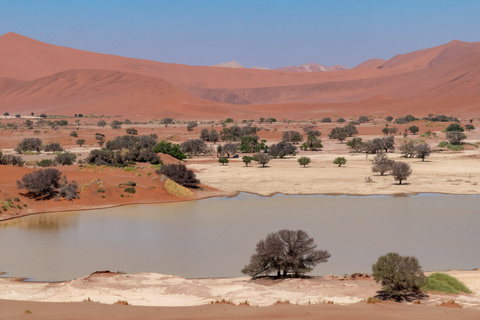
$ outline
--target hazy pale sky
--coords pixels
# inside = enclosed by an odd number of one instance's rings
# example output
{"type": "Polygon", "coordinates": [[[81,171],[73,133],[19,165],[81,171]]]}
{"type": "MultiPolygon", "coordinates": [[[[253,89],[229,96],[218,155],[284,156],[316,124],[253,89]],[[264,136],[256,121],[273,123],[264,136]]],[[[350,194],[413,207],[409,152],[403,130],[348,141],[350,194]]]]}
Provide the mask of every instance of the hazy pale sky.
{"type": "Polygon", "coordinates": [[[324,0],[148,0],[117,0],[113,1],[87,0],[0,0],[0,35],[12,31],[48,43],[91,51],[159,61],[197,65],[210,65],[234,60],[247,67],[256,66],[272,68],[311,62],[327,65],[341,64],[352,67],[368,59],[377,58],[389,59],[395,55],[439,45],[453,40],[480,41],[480,0],[324,0]]]}

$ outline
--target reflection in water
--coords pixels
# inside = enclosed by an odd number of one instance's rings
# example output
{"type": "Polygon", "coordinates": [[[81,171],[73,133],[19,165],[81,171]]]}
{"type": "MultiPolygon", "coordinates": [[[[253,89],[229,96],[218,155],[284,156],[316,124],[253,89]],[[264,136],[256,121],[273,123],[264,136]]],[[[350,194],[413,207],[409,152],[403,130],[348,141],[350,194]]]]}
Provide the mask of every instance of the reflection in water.
{"type": "Polygon", "coordinates": [[[62,228],[75,227],[77,223],[77,216],[80,214],[77,212],[73,212],[68,214],[68,218],[59,214],[38,214],[22,218],[10,220],[0,223],[0,227],[4,228],[13,227],[27,229],[49,230],[50,231],[60,230],[62,228]]]}
{"type": "Polygon", "coordinates": [[[333,196],[277,196],[266,198],[248,194],[242,194],[232,199],[220,198],[169,204],[129,206],[98,210],[38,215],[0,223],[0,258],[0,270],[8,272],[7,276],[29,277],[39,280],[63,280],[77,278],[98,270],[176,274],[186,277],[240,276],[242,267],[248,262],[257,242],[269,233],[283,229],[303,229],[314,238],[320,249],[327,249],[333,254],[328,263],[322,264],[311,274],[339,274],[370,271],[371,266],[380,255],[393,251],[418,257],[425,270],[468,269],[478,267],[478,246],[480,235],[477,231],[480,221],[478,211],[480,196],[425,195],[402,197],[383,196],[363,197],[333,196]]]}

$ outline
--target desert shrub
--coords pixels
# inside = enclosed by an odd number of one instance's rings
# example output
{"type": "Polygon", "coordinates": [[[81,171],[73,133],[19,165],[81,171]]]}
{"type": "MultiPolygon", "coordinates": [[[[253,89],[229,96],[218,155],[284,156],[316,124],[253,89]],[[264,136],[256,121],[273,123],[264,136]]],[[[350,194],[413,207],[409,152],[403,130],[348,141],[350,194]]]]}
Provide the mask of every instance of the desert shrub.
{"type": "Polygon", "coordinates": [[[40,152],[41,150],[42,143],[41,139],[37,138],[24,138],[18,145],[16,149],[14,150],[20,153],[27,151],[33,151],[40,152]]]}
{"type": "Polygon", "coordinates": [[[61,172],[56,169],[49,168],[45,169],[41,169],[24,175],[21,180],[17,181],[17,187],[20,189],[26,189],[37,197],[49,197],[53,195],[56,189],[60,188],[60,184],[61,172]]]}
{"type": "Polygon", "coordinates": [[[342,123],[346,122],[344,118],[341,117],[337,119],[336,122],[338,123],[342,123]]]}
{"type": "Polygon", "coordinates": [[[200,182],[196,177],[195,173],[191,170],[187,169],[186,165],[178,164],[169,164],[162,166],[159,170],[155,170],[157,174],[163,174],[172,180],[181,185],[187,187],[197,187],[200,182]]]}
{"type": "Polygon", "coordinates": [[[321,122],[325,123],[329,123],[332,122],[331,118],[330,117],[326,117],[322,119],[321,122]]]}
{"type": "Polygon", "coordinates": [[[357,121],[359,123],[368,123],[370,120],[368,116],[364,116],[364,114],[362,117],[361,115],[357,121]]]}
{"type": "Polygon", "coordinates": [[[432,291],[437,292],[442,292],[448,294],[456,294],[461,292],[468,293],[472,293],[471,291],[467,286],[457,279],[444,273],[432,273],[427,279],[427,281],[425,285],[420,288],[424,292],[428,292],[432,291]]]}
{"type": "Polygon", "coordinates": [[[44,167],[48,167],[55,166],[55,162],[53,160],[49,159],[43,159],[36,164],[39,166],[44,167]]]}
{"type": "Polygon", "coordinates": [[[382,285],[382,289],[388,296],[400,301],[407,295],[420,292],[420,287],[426,283],[426,278],[416,257],[408,256],[401,256],[397,253],[387,253],[387,254],[379,257],[377,261],[372,267],[372,272],[374,280],[382,285]]]}
{"type": "Polygon", "coordinates": [[[317,138],[317,136],[313,134],[311,136],[310,132],[312,132],[313,131],[309,131],[307,138],[307,141],[303,143],[300,147],[302,149],[306,151],[309,149],[313,151],[316,150],[323,148],[323,145],[321,140],[317,138]]]}
{"type": "Polygon", "coordinates": [[[78,184],[75,180],[69,183],[64,175],[63,181],[60,187],[59,194],[62,197],[68,200],[78,199],[79,197],[78,192],[77,194],[78,184]]]}
{"type": "Polygon", "coordinates": [[[46,145],[45,146],[44,151],[49,152],[59,152],[63,151],[63,149],[59,143],[50,143],[46,145]]]}
{"type": "Polygon", "coordinates": [[[81,147],[84,143],[85,145],[85,139],[78,139],[77,141],[76,139],[76,144],[77,144],[81,147]]]}
{"type": "Polygon", "coordinates": [[[362,152],[364,145],[362,138],[356,137],[346,143],[346,145],[350,148],[351,152],[358,153],[358,152],[362,152]]]}
{"type": "Polygon", "coordinates": [[[187,130],[189,131],[193,131],[193,127],[194,128],[198,126],[198,123],[195,121],[190,121],[189,123],[188,121],[187,130]]]}
{"type": "Polygon", "coordinates": [[[138,134],[138,130],[134,128],[127,128],[126,131],[127,134],[132,135],[136,135],[138,134]]]}
{"type": "Polygon", "coordinates": [[[182,151],[180,145],[171,143],[166,141],[167,140],[163,140],[156,144],[153,150],[154,152],[159,153],[167,154],[177,159],[182,160],[187,158],[183,152],[182,151]]]}
{"type": "Polygon", "coordinates": [[[431,150],[430,146],[427,144],[417,144],[415,147],[417,157],[422,159],[422,161],[424,161],[426,157],[430,156],[431,150]]]}
{"type": "Polygon", "coordinates": [[[243,156],[242,159],[242,161],[246,164],[244,165],[248,167],[249,163],[250,164],[253,159],[253,157],[249,156],[243,156]]]}
{"type": "Polygon", "coordinates": [[[99,122],[98,120],[97,126],[100,127],[105,127],[107,125],[106,121],[102,120],[100,120],[99,122]]]}
{"type": "Polygon", "coordinates": [[[223,165],[228,164],[229,162],[228,158],[224,157],[220,157],[219,159],[218,157],[218,162],[222,164],[223,165]]]}
{"type": "Polygon", "coordinates": [[[3,155],[2,151],[1,153],[0,151],[0,165],[10,165],[22,167],[24,164],[25,163],[21,156],[15,155],[3,155]]]}
{"type": "Polygon", "coordinates": [[[457,123],[453,123],[449,125],[445,130],[446,132],[457,131],[464,132],[464,128],[459,124],[457,123]]]}
{"type": "Polygon", "coordinates": [[[118,121],[119,120],[115,120],[111,122],[110,125],[112,129],[121,129],[122,122],[118,121]]]}
{"type": "Polygon", "coordinates": [[[471,124],[466,124],[465,127],[466,130],[469,131],[473,130],[476,128],[471,124]]]}
{"type": "Polygon", "coordinates": [[[123,184],[126,186],[133,186],[133,187],[137,185],[136,182],[132,181],[129,181],[123,184]]]}
{"type": "Polygon", "coordinates": [[[441,141],[438,145],[438,147],[444,148],[442,147],[447,147],[448,143],[447,141],[441,141]]]}
{"type": "Polygon", "coordinates": [[[242,127],[234,125],[235,126],[233,126],[229,128],[224,128],[220,133],[220,139],[224,141],[239,141],[245,136],[255,136],[258,130],[259,130],[257,127],[249,125],[242,127]]]}
{"type": "Polygon", "coordinates": [[[136,191],[135,187],[125,187],[124,190],[124,192],[128,193],[132,193],[132,194],[136,193],[136,191]]]}
{"type": "Polygon", "coordinates": [[[73,165],[77,157],[76,155],[70,152],[63,152],[65,153],[58,154],[55,158],[55,162],[56,162],[61,165],[73,165]]]}
{"type": "Polygon", "coordinates": [[[346,164],[347,160],[343,157],[338,157],[334,159],[333,163],[337,165],[339,166],[337,167],[341,167],[341,166],[346,164]]]}
{"type": "Polygon", "coordinates": [[[78,137],[78,132],[76,131],[72,131],[70,134],[70,136],[74,137],[78,137]]]}

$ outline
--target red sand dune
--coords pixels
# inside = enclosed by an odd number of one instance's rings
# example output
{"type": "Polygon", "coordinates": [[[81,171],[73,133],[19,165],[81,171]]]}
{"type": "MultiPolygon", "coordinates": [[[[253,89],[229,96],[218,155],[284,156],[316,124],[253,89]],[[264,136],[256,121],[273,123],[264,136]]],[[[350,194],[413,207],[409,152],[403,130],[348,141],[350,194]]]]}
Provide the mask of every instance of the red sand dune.
{"type": "Polygon", "coordinates": [[[326,72],[286,72],[275,70],[238,69],[171,64],[89,52],[47,44],[13,33],[8,33],[0,37],[0,112],[40,112],[62,114],[89,113],[147,117],[164,117],[216,119],[230,116],[241,118],[250,118],[267,113],[282,118],[297,118],[301,115],[316,118],[317,114],[340,114],[344,115],[364,113],[413,114],[420,116],[425,112],[461,115],[475,115],[479,108],[480,94],[480,44],[455,41],[436,47],[398,55],[387,61],[376,59],[369,60],[350,70],[326,72]]]}

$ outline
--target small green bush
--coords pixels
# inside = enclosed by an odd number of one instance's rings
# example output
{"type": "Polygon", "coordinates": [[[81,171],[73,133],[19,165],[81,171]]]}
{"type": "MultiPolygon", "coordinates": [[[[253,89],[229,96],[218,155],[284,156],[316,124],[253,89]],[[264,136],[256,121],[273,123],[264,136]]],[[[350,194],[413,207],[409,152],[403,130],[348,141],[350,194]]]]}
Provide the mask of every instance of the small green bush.
{"type": "Polygon", "coordinates": [[[131,181],[127,181],[129,182],[125,183],[126,186],[136,186],[136,182],[131,181]]]}
{"type": "Polygon", "coordinates": [[[445,147],[449,144],[448,143],[447,141],[441,141],[438,145],[438,147],[444,148],[445,147]]]}
{"type": "Polygon", "coordinates": [[[124,190],[124,192],[129,193],[135,194],[136,192],[136,191],[135,187],[126,187],[124,190]]]}
{"type": "Polygon", "coordinates": [[[460,292],[468,293],[472,293],[470,289],[457,279],[444,273],[432,273],[427,279],[427,284],[420,288],[425,293],[430,291],[441,292],[448,294],[456,294],[460,292]]]}

